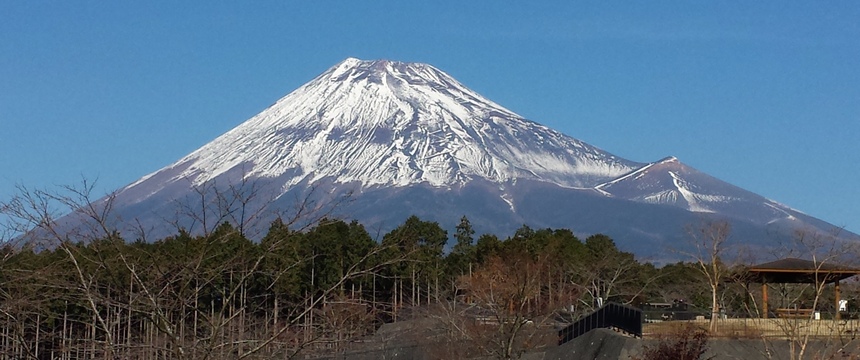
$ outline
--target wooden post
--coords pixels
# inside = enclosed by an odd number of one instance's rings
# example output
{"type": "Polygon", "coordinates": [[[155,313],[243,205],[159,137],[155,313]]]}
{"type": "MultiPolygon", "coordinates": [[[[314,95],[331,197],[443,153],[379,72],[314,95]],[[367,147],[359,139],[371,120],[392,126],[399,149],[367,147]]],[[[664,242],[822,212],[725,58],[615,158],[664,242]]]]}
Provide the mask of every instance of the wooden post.
{"type": "Polygon", "coordinates": [[[841,319],[841,315],[839,310],[840,298],[840,286],[838,278],[835,283],[835,304],[836,312],[835,317],[836,321],[841,319]]]}
{"type": "Polygon", "coordinates": [[[762,308],[763,312],[761,317],[764,318],[768,318],[768,302],[767,287],[767,283],[763,281],[762,284],[762,308]]]}

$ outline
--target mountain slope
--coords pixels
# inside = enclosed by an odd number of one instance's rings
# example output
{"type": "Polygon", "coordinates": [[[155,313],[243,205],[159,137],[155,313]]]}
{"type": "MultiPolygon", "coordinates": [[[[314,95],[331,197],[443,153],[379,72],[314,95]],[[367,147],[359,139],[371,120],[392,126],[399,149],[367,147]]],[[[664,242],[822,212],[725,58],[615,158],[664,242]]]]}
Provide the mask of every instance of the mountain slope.
{"type": "Polygon", "coordinates": [[[339,214],[359,220],[382,231],[393,228],[410,213],[451,226],[464,214],[476,220],[478,230],[504,235],[525,222],[535,227],[566,227],[582,233],[603,232],[615,237],[621,245],[678,241],[683,235],[683,223],[704,217],[732,219],[741,230],[759,234],[785,233],[791,228],[809,226],[827,232],[831,225],[692,169],[673,157],[647,164],[623,159],[583,142],[526,119],[485,98],[430,65],[379,60],[367,61],[349,58],[284,97],[264,111],[178,161],[119,190],[114,200],[117,211],[124,220],[136,219],[161,237],[176,229],[164,229],[163,222],[193,230],[204,225],[188,213],[206,213],[206,206],[243,206],[239,219],[234,209],[222,209],[214,218],[246,222],[245,211],[253,206],[258,232],[266,230],[267,222],[302,198],[321,203],[350,194],[351,203],[338,206],[339,214]]]}

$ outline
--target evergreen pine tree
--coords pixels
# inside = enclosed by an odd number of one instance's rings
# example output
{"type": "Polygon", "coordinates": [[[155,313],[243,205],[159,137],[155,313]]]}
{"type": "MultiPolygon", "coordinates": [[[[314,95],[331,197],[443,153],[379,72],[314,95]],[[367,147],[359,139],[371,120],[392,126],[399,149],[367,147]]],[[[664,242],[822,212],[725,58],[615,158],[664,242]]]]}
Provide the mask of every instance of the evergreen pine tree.
{"type": "Polygon", "coordinates": [[[451,252],[446,259],[448,276],[454,278],[457,276],[468,273],[470,267],[475,261],[474,231],[467,217],[463,216],[457,226],[455,235],[456,243],[453,247],[451,252]]]}

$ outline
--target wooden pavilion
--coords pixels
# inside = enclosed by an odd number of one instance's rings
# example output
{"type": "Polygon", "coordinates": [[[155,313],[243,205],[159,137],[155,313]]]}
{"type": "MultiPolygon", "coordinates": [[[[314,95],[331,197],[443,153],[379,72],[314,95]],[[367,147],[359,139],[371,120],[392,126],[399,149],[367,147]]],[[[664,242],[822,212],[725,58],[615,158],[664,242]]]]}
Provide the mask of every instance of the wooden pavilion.
{"type": "MultiPolygon", "coordinates": [[[[787,258],[752,266],[746,270],[746,281],[752,283],[762,283],[762,318],[768,318],[768,302],[767,285],[772,283],[781,284],[795,283],[806,284],[824,284],[835,283],[835,299],[836,311],[835,318],[840,320],[839,304],[841,299],[839,281],[860,274],[860,269],[842,266],[835,264],[792,258],[787,258]]],[[[778,309],[777,313],[781,315],[796,316],[811,316],[814,309],[778,309]]]]}

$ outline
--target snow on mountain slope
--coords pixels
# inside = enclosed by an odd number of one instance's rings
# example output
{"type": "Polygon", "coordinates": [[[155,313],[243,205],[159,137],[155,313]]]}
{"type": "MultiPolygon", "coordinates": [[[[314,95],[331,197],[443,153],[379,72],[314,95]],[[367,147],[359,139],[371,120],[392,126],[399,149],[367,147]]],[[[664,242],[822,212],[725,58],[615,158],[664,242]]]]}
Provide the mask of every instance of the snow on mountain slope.
{"type": "Polygon", "coordinates": [[[231,172],[241,172],[243,177],[257,179],[278,179],[284,191],[300,182],[332,177],[342,183],[358,182],[363,186],[402,186],[419,183],[440,187],[459,186],[473,178],[483,178],[499,183],[524,178],[546,181],[567,187],[590,187],[626,173],[643,164],[625,160],[546,127],[527,120],[470,90],[446,74],[429,65],[381,60],[367,61],[349,58],[279,100],[269,108],[173,164],[130,185],[126,189],[143,186],[151,190],[139,194],[141,200],[163,188],[149,181],[154,178],[169,182],[188,180],[197,185],[231,172]]]}
{"type": "Polygon", "coordinates": [[[638,202],[668,205],[699,213],[713,213],[748,220],[761,224],[771,223],[779,219],[796,220],[802,213],[778,203],[710,176],[684,164],[674,157],[668,157],[657,162],[646,165],[614,180],[599,185],[594,188],[606,195],[638,202]]]}

